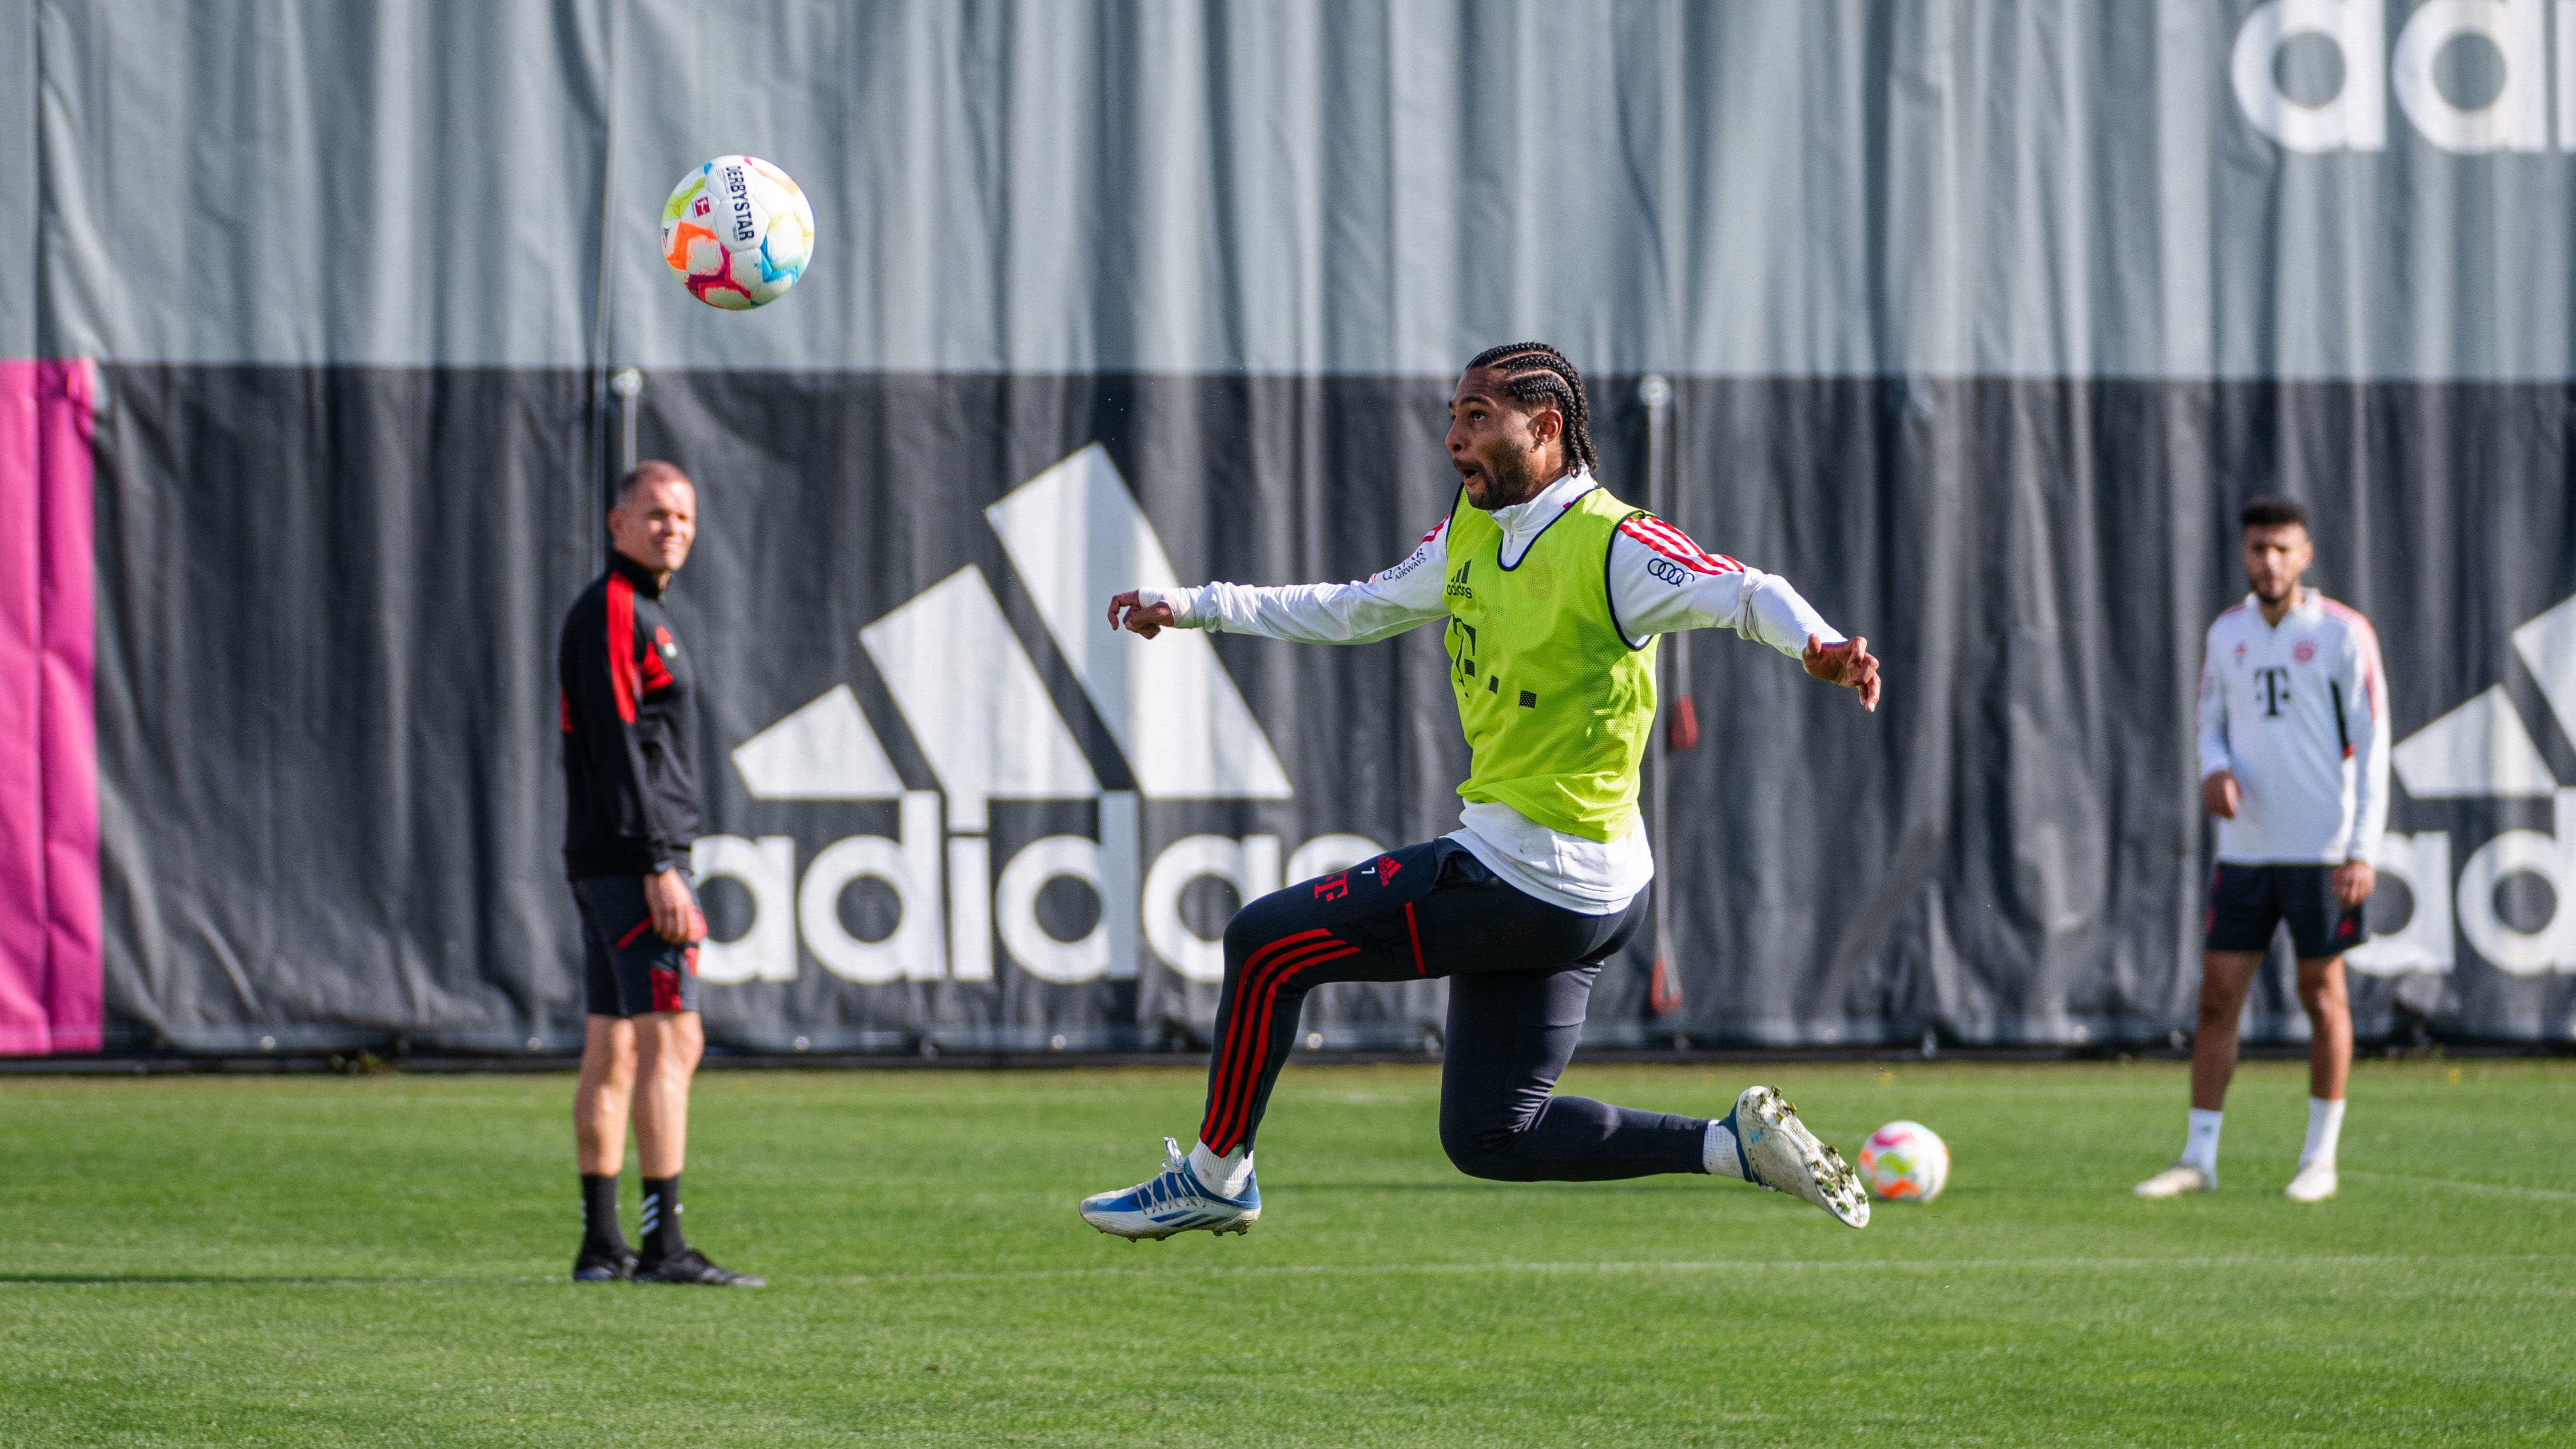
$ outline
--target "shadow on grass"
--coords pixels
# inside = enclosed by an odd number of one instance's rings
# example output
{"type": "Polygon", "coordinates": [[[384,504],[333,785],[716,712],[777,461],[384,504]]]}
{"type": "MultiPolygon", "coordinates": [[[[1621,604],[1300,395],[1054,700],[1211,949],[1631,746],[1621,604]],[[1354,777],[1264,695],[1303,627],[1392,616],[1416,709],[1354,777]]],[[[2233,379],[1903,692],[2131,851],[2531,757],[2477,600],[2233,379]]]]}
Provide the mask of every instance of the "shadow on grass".
{"type": "Polygon", "coordinates": [[[455,1276],[235,1275],[126,1273],[0,1273],[0,1286],[64,1286],[241,1287],[264,1286],[305,1287],[481,1286],[519,1285],[557,1281],[554,1277],[516,1276],[455,1276]]]}
{"type": "Polygon", "coordinates": [[[1708,1181],[1664,1179],[1634,1179],[1591,1182],[1518,1182],[1466,1179],[1450,1182],[1283,1181],[1263,1184],[1270,1193],[1365,1192],[1483,1194],[1503,1195],[1539,1192],[1555,1195],[1635,1194],[1642,1193],[1704,1193],[1712,1190],[1708,1181]]]}

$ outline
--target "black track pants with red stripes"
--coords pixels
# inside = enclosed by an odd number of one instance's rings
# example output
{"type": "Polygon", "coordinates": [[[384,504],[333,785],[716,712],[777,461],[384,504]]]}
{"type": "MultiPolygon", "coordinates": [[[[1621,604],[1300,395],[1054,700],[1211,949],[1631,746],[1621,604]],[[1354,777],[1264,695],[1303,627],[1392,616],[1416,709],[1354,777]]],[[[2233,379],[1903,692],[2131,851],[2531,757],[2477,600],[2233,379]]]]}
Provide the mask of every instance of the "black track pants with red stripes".
{"type": "Polygon", "coordinates": [[[1496,877],[1462,846],[1445,839],[1403,848],[1365,864],[1264,896],[1237,913],[1225,932],[1227,962],[1202,1142],[1221,1155],[1252,1141],[1277,1076],[1296,1038],[1301,1004],[1312,987],[1331,982],[1451,978],[1440,1125],[1443,1147],[1459,1169],[1476,1177],[1514,1181],[1595,1180],[1703,1170],[1705,1119],[1639,1111],[1552,1092],[1575,1048],[1598,964],[1623,946],[1645,918],[1644,897],[1614,916],[1586,916],[1537,900],[1496,877]]]}

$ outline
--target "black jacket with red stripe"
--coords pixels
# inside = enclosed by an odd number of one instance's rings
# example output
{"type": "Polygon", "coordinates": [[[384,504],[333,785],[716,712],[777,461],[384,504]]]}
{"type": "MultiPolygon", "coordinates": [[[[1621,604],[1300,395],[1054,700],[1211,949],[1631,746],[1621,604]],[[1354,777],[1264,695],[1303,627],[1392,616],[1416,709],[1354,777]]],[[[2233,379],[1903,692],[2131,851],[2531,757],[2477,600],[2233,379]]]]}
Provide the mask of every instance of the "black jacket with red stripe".
{"type": "Polygon", "coordinates": [[[565,860],[570,876],[642,875],[685,863],[698,827],[695,775],[686,716],[691,687],[689,669],[669,627],[652,571],[612,551],[610,569],[579,596],[565,620],[558,646],[559,706],[567,805],[565,860]]]}

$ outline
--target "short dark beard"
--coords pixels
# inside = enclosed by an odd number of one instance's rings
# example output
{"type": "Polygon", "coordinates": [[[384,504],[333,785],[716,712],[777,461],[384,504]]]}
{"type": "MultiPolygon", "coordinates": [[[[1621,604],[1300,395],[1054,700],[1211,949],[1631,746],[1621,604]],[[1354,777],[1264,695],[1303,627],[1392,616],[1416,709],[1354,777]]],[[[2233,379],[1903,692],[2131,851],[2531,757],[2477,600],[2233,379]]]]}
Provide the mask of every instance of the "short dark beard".
{"type": "MultiPolygon", "coordinates": [[[[1470,504],[1482,511],[1490,512],[1524,503],[1552,484],[1556,479],[1540,481],[1531,470],[1523,466],[1515,458],[1509,478],[1489,467],[1484,470],[1489,486],[1487,501],[1478,502],[1470,495],[1470,504]],[[1510,483],[1510,496],[1503,496],[1506,480],[1510,483]]],[[[1569,467],[1559,472],[1557,479],[1565,476],[1573,470],[1569,467]]]]}

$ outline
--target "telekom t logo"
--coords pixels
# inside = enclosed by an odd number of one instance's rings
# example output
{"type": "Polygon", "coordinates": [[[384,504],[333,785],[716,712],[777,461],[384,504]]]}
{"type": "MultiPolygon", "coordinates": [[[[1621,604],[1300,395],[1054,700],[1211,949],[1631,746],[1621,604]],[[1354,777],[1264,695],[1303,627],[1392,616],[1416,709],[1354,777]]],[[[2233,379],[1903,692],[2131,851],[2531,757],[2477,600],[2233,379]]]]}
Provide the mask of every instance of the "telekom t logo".
{"type": "Polygon", "coordinates": [[[2258,681],[2257,688],[2262,697],[2265,717],[2279,717],[2281,701],[2287,696],[2289,671],[2281,667],[2260,667],[2252,671],[2258,681]]]}
{"type": "Polygon", "coordinates": [[[1191,932],[1179,909],[1184,888],[1203,875],[1227,880],[1243,900],[1381,854],[1378,844],[1358,835],[1320,835],[1284,858],[1277,835],[1183,837],[1142,870],[1139,800],[1288,799],[1294,787],[1204,633],[1169,630],[1152,643],[1104,628],[1096,606],[1124,587],[1178,587],[1169,558],[1107,453],[1095,444],[1054,465],[985,511],[1044,624],[1127,763],[1137,791],[1105,790],[978,567],[963,567],[862,630],[859,637],[938,782],[938,790],[907,790],[847,684],[836,686],[737,746],[731,757],[750,794],[762,800],[898,800],[896,836],[854,835],[821,849],[798,876],[793,837],[702,836],[692,855],[695,874],[736,879],[752,897],[754,922],[738,938],[702,947],[699,970],[710,983],[795,979],[799,939],[828,972],[852,982],[994,978],[996,939],[1031,976],[1058,983],[1135,977],[1146,945],[1187,979],[1221,980],[1222,944],[1191,932]],[[1028,843],[995,873],[988,826],[991,800],[1096,800],[1099,838],[1056,834],[1028,843]],[[1084,881],[1101,901],[1100,922],[1079,941],[1058,940],[1038,923],[1038,894],[1059,876],[1084,881]],[[896,930],[877,942],[852,937],[838,916],[842,892],[863,877],[883,883],[901,902],[896,930]]]}
{"type": "Polygon", "coordinates": [[[2413,9],[2389,46],[2387,0],[2265,0],[2245,20],[2234,42],[2229,73],[2237,102],[2252,124],[2291,151],[2378,151],[2387,148],[2389,95],[2420,135],[2441,149],[2462,153],[2550,151],[2554,118],[2557,149],[2576,152],[2576,0],[2429,0],[2413,9]],[[2503,62],[2503,81],[2494,96],[2473,107],[2444,96],[2436,80],[2436,60],[2451,43],[2468,36],[2490,43],[2503,62]],[[2334,96],[2305,104],[2282,92],[2276,68],[2283,45],[2299,37],[2319,37],[2338,52],[2342,79],[2334,96]]]}

